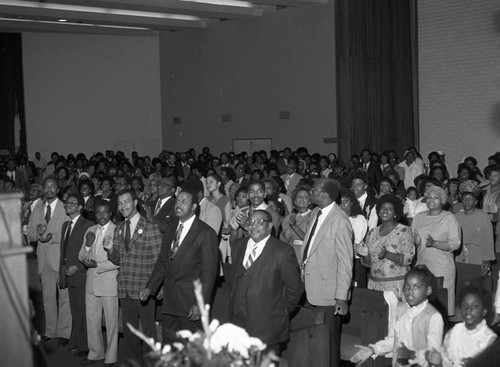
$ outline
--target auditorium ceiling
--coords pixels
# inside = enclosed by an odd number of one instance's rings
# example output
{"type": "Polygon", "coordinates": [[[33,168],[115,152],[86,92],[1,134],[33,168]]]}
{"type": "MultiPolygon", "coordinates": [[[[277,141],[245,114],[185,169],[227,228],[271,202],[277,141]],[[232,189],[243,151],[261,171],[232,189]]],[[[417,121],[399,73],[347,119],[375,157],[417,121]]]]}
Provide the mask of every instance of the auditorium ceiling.
{"type": "Polygon", "coordinates": [[[250,1],[228,0],[64,0],[26,1],[0,0],[0,32],[53,32],[107,34],[128,35],[153,35],[161,31],[169,31],[173,32],[195,30],[216,26],[219,22],[230,21],[238,21],[260,17],[265,14],[287,8],[300,8],[321,5],[334,0],[254,0],[250,1]]]}

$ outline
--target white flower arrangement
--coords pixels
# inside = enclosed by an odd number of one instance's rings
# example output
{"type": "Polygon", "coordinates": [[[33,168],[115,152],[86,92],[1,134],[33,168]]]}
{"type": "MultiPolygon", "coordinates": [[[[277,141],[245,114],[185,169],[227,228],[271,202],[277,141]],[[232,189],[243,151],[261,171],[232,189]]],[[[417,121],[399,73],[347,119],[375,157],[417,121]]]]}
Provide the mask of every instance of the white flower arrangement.
{"type": "Polygon", "coordinates": [[[205,367],[237,367],[241,366],[256,367],[269,367],[274,366],[272,360],[279,360],[272,352],[262,357],[262,351],[266,350],[266,346],[260,339],[252,337],[242,328],[230,323],[220,324],[218,320],[213,320],[209,324],[209,305],[205,305],[202,294],[202,284],[197,279],[194,283],[197,301],[201,314],[201,319],[203,327],[203,331],[192,332],[188,330],[183,330],[176,333],[180,341],[172,344],[163,346],[152,338],[148,338],[138,330],[127,324],[131,331],[144,341],[152,350],[149,354],[148,362],[150,366],[161,367],[186,367],[190,366],[205,367]]]}

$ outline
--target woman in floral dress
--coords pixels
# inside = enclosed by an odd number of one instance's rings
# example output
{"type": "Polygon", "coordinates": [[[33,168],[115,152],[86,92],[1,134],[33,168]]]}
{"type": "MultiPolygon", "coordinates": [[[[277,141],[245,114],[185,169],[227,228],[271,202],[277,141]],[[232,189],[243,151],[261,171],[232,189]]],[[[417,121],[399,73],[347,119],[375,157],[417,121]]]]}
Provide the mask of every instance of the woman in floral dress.
{"type": "Polygon", "coordinates": [[[415,248],[413,235],[409,227],[398,223],[403,216],[403,204],[399,198],[391,194],[381,196],[377,203],[376,209],[381,222],[379,226],[371,230],[368,234],[365,246],[359,246],[356,251],[361,257],[361,261],[363,265],[370,268],[368,288],[381,291],[393,291],[398,299],[402,300],[403,294],[402,290],[405,275],[409,269],[415,253],[415,248]]]}

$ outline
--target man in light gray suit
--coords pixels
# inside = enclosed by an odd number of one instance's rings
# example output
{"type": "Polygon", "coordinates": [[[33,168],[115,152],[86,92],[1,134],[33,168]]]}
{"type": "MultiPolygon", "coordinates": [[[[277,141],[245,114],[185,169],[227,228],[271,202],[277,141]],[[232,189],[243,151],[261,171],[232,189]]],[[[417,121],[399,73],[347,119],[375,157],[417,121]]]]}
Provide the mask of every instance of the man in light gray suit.
{"type": "Polygon", "coordinates": [[[325,323],[329,324],[330,338],[330,366],[335,367],[340,366],[340,344],[341,316],[347,314],[348,308],[348,295],[352,277],[353,259],[353,252],[352,241],[353,231],[348,217],[335,202],[339,194],[338,183],[331,179],[322,178],[316,181],[312,190],[312,200],[317,206],[313,211],[312,216],[313,220],[309,226],[301,250],[303,262],[301,267],[305,285],[306,301],[304,307],[324,311],[325,315],[325,323]]]}
{"type": "Polygon", "coordinates": [[[117,360],[118,336],[118,309],[117,276],[119,267],[108,260],[106,249],[111,248],[116,225],[110,220],[112,212],[109,201],[101,200],[95,203],[95,213],[98,224],[89,228],[85,235],[85,241],[79,253],[79,260],[87,266],[86,291],[85,299],[86,311],[87,333],[89,352],[88,356],[80,363],[87,364],[104,359],[104,366],[112,366],[117,360]],[[104,312],[107,340],[107,349],[105,353],[101,328],[102,314],[104,312]]]}
{"type": "Polygon", "coordinates": [[[36,206],[30,218],[27,229],[28,241],[37,241],[38,273],[41,279],[45,317],[45,331],[42,338],[42,342],[57,338],[62,346],[66,345],[71,334],[71,326],[72,322],[69,301],[68,289],[58,289],[59,280],[61,232],[63,224],[68,218],[62,202],[56,197],[60,190],[56,178],[49,177],[44,180],[43,188],[45,203],[36,206]]]}

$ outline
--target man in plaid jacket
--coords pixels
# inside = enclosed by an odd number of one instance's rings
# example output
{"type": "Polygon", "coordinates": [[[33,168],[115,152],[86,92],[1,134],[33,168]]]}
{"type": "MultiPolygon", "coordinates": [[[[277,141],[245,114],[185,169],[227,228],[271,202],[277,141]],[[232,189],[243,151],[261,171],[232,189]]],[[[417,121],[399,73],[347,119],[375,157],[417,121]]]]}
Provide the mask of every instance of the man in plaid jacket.
{"type": "MultiPolygon", "coordinates": [[[[118,210],[126,220],[116,227],[112,245],[107,248],[109,261],[120,266],[117,278],[118,282],[118,296],[122,310],[123,324],[129,323],[138,329],[140,319],[143,333],[147,336],[157,339],[155,324],[155,299],[150,299],[143,302],[139,299],[139,292],[144,289],[154,267],[161,249],[162,236],[157,225],[147,222],[146,218],[140,215],[137,209],[138,199],[132,190],[127,189],[118,192],[118,210]]],[[[128,327],[123,326],[124,339],[123,350],[127,358],[143,364],[143,354],[139,338],[132,334],[128,327]]]]}

